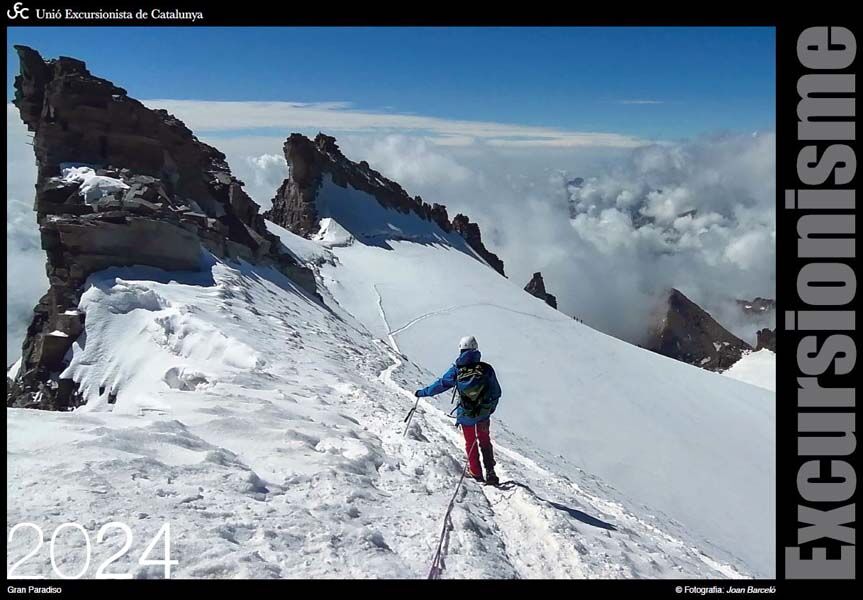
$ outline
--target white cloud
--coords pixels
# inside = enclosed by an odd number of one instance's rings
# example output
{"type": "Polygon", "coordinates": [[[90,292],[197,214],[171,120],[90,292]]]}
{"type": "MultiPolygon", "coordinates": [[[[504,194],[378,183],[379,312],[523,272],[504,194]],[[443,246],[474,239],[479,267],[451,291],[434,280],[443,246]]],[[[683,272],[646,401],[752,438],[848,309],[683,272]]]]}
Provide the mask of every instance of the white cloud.
{"type": "Polygon", "coordinates": [[[362,159],[386,171],[385,175],[408,189],[421,186],[429,186],[443,183],[460,184],[472,177],[472,172],[452,157],[440,151],[425,139],[400,135],[391,135],[373,139],[367,147],[362,159]]]}
{"type": "Polygon", "coordinates": [[[648,142],[636,137],[616,133],[571,131],[562,129],[480,121],[449,119],[416,115],[353,110],[345,103],[248,102],[154,99],[142,101],[149,107],[165,109],[182,120],[194,131],[210,133],[269,129],[290,130],[306,130],[315,128],[333,133],[398,134],[421,136],[438,145],[465,145],[477,140],[495,146],[518,147],[598,147],[631,148],[643,145],[648,142]]]}
{"type": "MultiPolygon", "coordinates": [[[[775,297],[775,135],[768,133],[759,135],[707,137],[683,143],[657,145],[634,150],[629,159],[587,179],[581,187],[569,187],[571,207],[575,215],[573,224],[578,240],[569,243],[593,246],[597,262],[582,267],[608,273],[610,278],[621,277],[621,281],[613,284],[615,289],[629,288],[625,294],[633,300],[627,310],[644,315],[648,299],[666,287],[677,287],[710,312],[723,315],[725,324],[748,341],[753,342],[755,326],[736,318],[733,298],[775,297]],[[631,218],[608,218],[611,210],[623,212],[631,218]]],[[[591,315],[604,329],[636,340],[637,330],[627,330],[627,323],[613,324],[614,313],[603,314],[599,311],[591,315]]],[[[599,296],[609,296],[602,277],[590,281],[599,296]]]]}
{"type": "Polygon", "coordinates": [[[255,182],[262,185],[278,185],[283,181],[288,173],[288,168],[286,159],[282,155],[268,154],[263,154],[259,156],[248,157],[249,164],[254,168],[255,182]]]}
{"type": "Polygon", "coordinates": [[[245,183],[246,192],[253,198],[257,197],[262,199],[258,202],[268,209],[269,201],[288,174],[287,162],[283,155],[264,153],[259,155],[245,156],[244,160],[233,163],[238,166],[234,171],[235,175],[245,183]]]}

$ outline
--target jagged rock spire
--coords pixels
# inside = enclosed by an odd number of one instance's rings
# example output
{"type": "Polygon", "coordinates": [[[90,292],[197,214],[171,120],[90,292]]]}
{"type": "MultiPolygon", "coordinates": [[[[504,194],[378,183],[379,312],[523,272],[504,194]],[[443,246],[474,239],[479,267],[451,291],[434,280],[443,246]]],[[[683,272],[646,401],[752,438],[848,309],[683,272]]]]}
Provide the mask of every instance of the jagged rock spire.
{"type": "Polygon", "coordinates": [[[445,206],[438,204],[429,205],[418,196],[412,197],[397,183],[385,177],[364,161],[354,162],[344,156],[333,137],[320,133],[312,140],[299,133],[293,133],[287,139],[283,147],[285,157],[290,170],[289,177],[282,183],[272,202],[272,209],[265,214],[266,218],[302,236],[309,237],[319,230],[320,218],[317,207],[318,196],[324,175],[330,175],[334,184],[362,191],[374,197],[381,206],[404,213],[413,213],[423,219],[434,222],[446,233],[454,232],[460,235],[473,250],[501,275],[505,275],[503,261],[484,246],[479,226],[464,215],[458,215],[450,222],[445,206]]]}
{"type": "Polygon", "coordinates": [[[755,350],[767,349],[773,352],[776,351],[776,329],[763,328],[756,333],[757,338],[755,350]]]}
{"type": "Polygon", "coordinates": [[[536,272],[525,287],[525,291],[538,298],[544,301],[553,308],[557,309],[557,301],[555,296],[547,292],[541,272],[536,272]]]}

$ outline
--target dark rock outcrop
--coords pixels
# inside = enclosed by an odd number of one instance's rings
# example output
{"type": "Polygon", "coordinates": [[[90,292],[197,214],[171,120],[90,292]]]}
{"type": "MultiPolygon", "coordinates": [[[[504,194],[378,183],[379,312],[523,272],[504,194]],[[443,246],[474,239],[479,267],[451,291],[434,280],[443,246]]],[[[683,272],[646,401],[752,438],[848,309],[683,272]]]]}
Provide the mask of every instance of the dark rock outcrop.
{"type": "Polygon", "coordinates": [[[283,147],[285,157],[289,167],[289,176],[279,188],[272,202],[272,209],[265,213],[265,217],[299,235],[309,237],[318,232],[320,220],[316,202],[325,175],[330,175],[334,184],[344,188],[348,187],[365,192],[374,197],[382,207],[404,213],[413,213],[422,219],[435,223],[446,233],[454,232],[461,236],[470,247],[501,275],[505,275],[503,261],[484,246],[479,227],[463,215],[458,215],[450,222],[445,206],[438,204],[429,205],[418,196],[412,197],[397,183],[386,178],[364,161],[357,163],[346,158],[337,145],[335,138],[319,133],[313,141],[299,133],[293,133],[287,139],[283,147]]]}
{"type": "Polygon", "coordinates": [[[554,295],[547,293],[543,278],[540,272],[535,272],[531,279],[524,289],[532,295],[544,301],[553,308],[557,309],[557,301],[554,295]]]}
{"type": "Polygon", "coordinates": [[[743,319],[750,327],[756,329],[756,349],[766,347],[775,352],[775,342],[776,304],[775,300],[757,297],[752,300],[737,299],[736,303],[742,313],[743,319]]]}
{"type": "Polygon", "coordinates": [[[776,352],[776,329],[763,328],[757,332],[757,340],[755,350],[767,349],[773,352],[776,352]]]}
{"type": "Polygon", "coordinates": [[[478,254],[495,270],[502,275],[504,275],[504,263],[499,257],[487,250],[482,241],[481,232],[479,226],[475,223],[471,222],[469,218],[462,214],[457,214],[452,221],[452,230],[460,235],[474,251],[478,254]]]}
{"type": "Polygon", "coordinates": [[[713,371],[722,371],[728,368],[742,356],[744,352],[752,350],[751,346],[725,329],[704,310],[676,289],[671,289],[655,324],[651,329],[644,347],[660,354],[713,371]]]}
{"type": "Polygon", "coordinates": [[[20,61],[20,73],[15,79],[15,105],[28,129],[34,133],[33,145],[38,168],[35,204],[42,245],[46,252],[49,289],[37,305],[22,348],[22,364],[17,377],[7,388],[7,405],[62,410],[79,403],[75,382],[59,377],[67,363],[68,352],[84,328],[84,316],[76,310],[88,275],[111,266],[147,265],[168,270],[199,270],[203,247],[221,258],[240,258],[276,267],[315,295],[314,275],[281,250],[279,240],[267,231],[257,204],[244,192],[242,183],[233,176],[221,152],[199,141],[185,125],[165,111],[149,109],[109,81],[93,76],[82,61],[65,57],[46,61],[34,49],[15,45],[20,61]]]}

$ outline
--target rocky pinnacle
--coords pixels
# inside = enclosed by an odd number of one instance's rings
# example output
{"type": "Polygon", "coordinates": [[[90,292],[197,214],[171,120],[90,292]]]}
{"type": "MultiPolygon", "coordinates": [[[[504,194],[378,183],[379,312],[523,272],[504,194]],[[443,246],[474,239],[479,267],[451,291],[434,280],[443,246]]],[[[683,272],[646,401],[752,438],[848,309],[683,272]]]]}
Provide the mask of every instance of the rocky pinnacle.
{"type": "Polygon", "coordinates": [[[199,141],[183,123],[163,110],[151,110],[109,81],[93,76],[82,61],[66,57],[45,61],[35,49],[16,45],[21,71],[15,79],[15,104],[26,127],[32,132],[37,170],[35,205],[42,246],[46,252],[49,289],[37,305],[22,348],[22,364],[14,381],[7,380],[7,405],[60,410],[75,407],[79,401],[76,382],[62,377],[74,343],[85,329],[85,316],[77,309],[87,276],[109,267],[141,265],[176,271],[199,270],[204,249],[220,258],[239,259],[277,267],[314,295],[314,275],[280,249],[281,242],[267,231],[257,204],[245,193],[242,182],[233,177],[221,151],[199,141]]]}

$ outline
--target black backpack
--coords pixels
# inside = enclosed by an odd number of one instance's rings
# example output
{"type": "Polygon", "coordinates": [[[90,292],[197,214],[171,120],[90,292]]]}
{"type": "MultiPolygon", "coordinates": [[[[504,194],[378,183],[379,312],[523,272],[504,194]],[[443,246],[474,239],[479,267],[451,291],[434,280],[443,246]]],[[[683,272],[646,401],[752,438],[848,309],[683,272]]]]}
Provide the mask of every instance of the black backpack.
{"type": "Polygon", "coordinates": [[[479,362],[458,367],[456,379],[456,388],[459,394],[460,404],[463,409],[465,416],[472,418],[480,416],[486,403],[490,400],[491,381],[494,371],[490,364],[479,362]]]}

